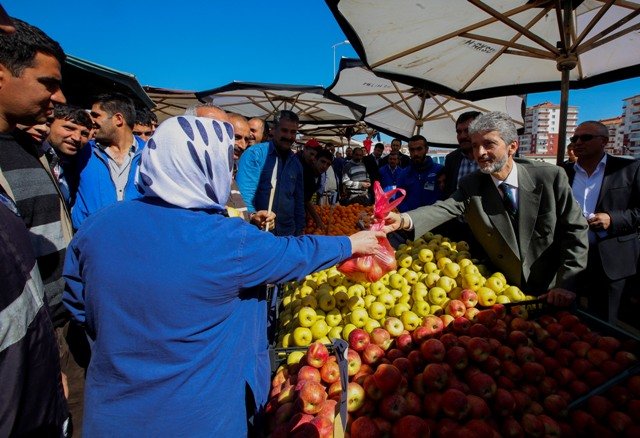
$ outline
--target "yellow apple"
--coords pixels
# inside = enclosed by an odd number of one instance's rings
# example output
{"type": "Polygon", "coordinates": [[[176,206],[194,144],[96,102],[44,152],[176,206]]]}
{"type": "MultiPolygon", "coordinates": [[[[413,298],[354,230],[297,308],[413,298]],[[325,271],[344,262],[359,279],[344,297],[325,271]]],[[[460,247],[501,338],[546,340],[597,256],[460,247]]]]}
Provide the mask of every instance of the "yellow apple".
{"type": "Polygon", "coordinates": [[[387,310],[388,310],[392,309],[395,304],[395,297],[390,292],[386,292],[381,294],[381,295],[377,297],[377,301],[383,304],[387,310]]]}
{"type": "Polygon", "coordinates": [[[379,321],[369,318],[365,324],[364,328],[366,332],[371,333],[375,328],[380,327],[381,327],[381,323],[379,321]]]}
{"type": "Polygon", "coordinates": [[[434,287],[429,290],[428,296],[428,300],[430,304],[435,305],[440,305],[447,300],[447,294],[445,290],[440,287],[434,287]]]}
{"type": "Polygon", "coordinates": [[[426,248],[422,248],[418,253],[418,259],[423,263],[431,262],[433,260],[434,256],[433,251],[430,249],[426,248]]]}
{"type": "Polygon", "coordinates": [[[443,270],[445,265],[452,262],[452,260],[450,258],[446,257],[439,257],[441,258],[437,258],[437,260],[436,264],[439,269],[443,270]]]}
{"type": "Polygon", "coordinates": [[[384,283],[380,280],[370,284],[370,293],[375,296],[378,296],[385,291],[386,291],[386,287],[384,283]]]}
{"type": "Polygon", "coordinates": [[[352,296],[349,300],[347,304],[347,307],[352,311],[357,308],[363,308],[365,307],[365,303],[363,298],[359,296],[352,296]]]}
{"type": "Polygon", "coordinates": [[[405,328],[410,331],[414,330],[422,324],[422,319],[415,313],[409,310],[403,312],[400,317],[401,320],[405,328]]]}
{"type": "Polygon", "coordinates": [[[453,279],[455,279],[458,275],[460,271],[460,267],[459,264],[455,263],[447,263],[442,270],[442,273],[447,276],[453,279]]]}
{"type": "Polygon", "coordinates": [[[410,270],[403,275],[403,277],[408,285],[412,285],[418,282],[419,278],[419,276],[417,272],[410,270]]]}
{"type": "Polygon", "coordinates": [[[397,273],[393,274],[389,277],[389,287],[392,289],[397,289],[399,290],[403,284],[405,284],[406,280],[403,276],[397,273]]]}
{"type": "Polygon", "coordinates": [[[382,320],[386,315],[386,310],[387,310],[384,304],[376,301],[376,302],[371,303],[368,308],[368,311],[369,317],[375,320],[382,320]]]}
{"type": "Polygon", "coordinates": [[[413,261],[412,257],[408,254],[404,253],[406,254],[402,254],[398,257],[397,258],[397,262],[398,266],[408,268],[410,267],[413,261]]]}
{"type": "Polygon", "coordinates": [[[498,276],[494,275],[486,279],[483,287],[487,287],[493,290],[496,294],[500,293],[503,289],[505,285],[505,282],[498,276]]]}
{"type": "Polygon", "coordinates": [[[369,318],[367,310],[363,308],[355,308],[351,311],[350,318],[350,322],[357,327],[359,328],[363,328],[369,318]]]}
{"type": "Polygon", "coordinates": [[[334,327],[339,326],[342,320],[342,315],[341,313],[338,309],[334,308],[328,312],[325,318],[326,323],[331,327],[334,327]]]}
{"type": "Polygon", "coordinates": [[[330,328],[324,319],[319,319],[310,327],[311,333],[314,340],[317,340],[327,335],[330,329],[330,328]]]}
{"type": "Polygon", "coordinates": [[[349,323],[345,325],[342,332],[342,339],[347,340],[348,340],[350,332],[358,327],[351,323],[349,323]]]}
{"type": "Polygon", "coordinates": [[[342,308],[346,307],[349,300],[349,297],[346,291],[337,291],[336,293],[335,291],[333,296],[336,301],[336,307],[338,308],[342,308]]]}
{"type": "Polygon", "coordinates": [[[303,347],[310,345],[313,339],[312,331],[307,327],[297,327],[293,333],[293,341],[296,346],[303,347]]]}
{"type": "Polygon", "coordinates": [[[399,317],[401,316],[403,312],[408,311],[410,310],[410,306],[408,304],[404,303],[398,303],[393,307],[389,313],[389,315],[395,317],[399,317]]]}
{"type": "Polygon", "coordinates": [[[307,307],[302,307],[298,313],[298,322],[301,327],[311,327],[315,322],[317,318],[317,313],[313,308],[307,307]]]}
{"type": "Polygon", "coordinates": [[[525,295],[518,287],[514,286],[509,286],[503,291],[503,295],[508,297],[511,302],[517,302],[525,300],[525,295]]]}
{"type": "Polygon", "coordinates": [[[342,326],[334,326],[336,327],[331,327],[329,332],[327,336],[331,339],[341,339],[343,328],[342,326]]]}
{"type": "Polygon", "coordinates": [[[419,316],[424,318],[430,314],[430,308],[429,304],[425,301],[415,301],[411,309],[411,311],[412,311],[419,316]]]}
{"type": "Polygon", "coordinates": [[[287,365],[291,366],[299,363],[306,353],[307,352],[301,351],[293,351],[288,355],[287,360],[287,365]]]}
{"type": "Polygon", "coordinates": [[[496,299],[496,303],[500,304],[504,304],[512,302],[511,301],[509,297],[505,295],[497,295],[496,299]]]}
{"type": "Polygon", "coordinates": [[[436,283],[436,286],[441,288],[445,290],[447,293],[457,286],[455,280],[447,276],[441,276],[436,283]]]}
{"type": "Polygon", "coordinates": [[[432,272],[428,274],[425,280],[425,283],[428,288],[431,288],[436,286],[437,282],[440,278],[440,275],[434,272],[432,272]]]}
{"type": "Polygon", "coordinates": [[[334,296],[329,293],[324,293],[318,296],[318,305],[323,311],[327,312],[335,308],[336,306],[336,301],[334,297],[334,296]]]}
{"type": "Polygon", "coordinates": [[[495,292],[491,288],[485,287],[481,287],[477,292],[478,299],[478,303],[482,306],[486,307],[491,306],[496,303],[497,296],[495,292]]]}

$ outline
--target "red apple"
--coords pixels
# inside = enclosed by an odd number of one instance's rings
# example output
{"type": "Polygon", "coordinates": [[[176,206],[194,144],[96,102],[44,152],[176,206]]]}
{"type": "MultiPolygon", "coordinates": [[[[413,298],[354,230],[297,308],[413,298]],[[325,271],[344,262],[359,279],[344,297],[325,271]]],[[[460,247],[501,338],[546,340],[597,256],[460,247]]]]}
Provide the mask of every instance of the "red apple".
{"type": "Polygon", "coordinates": [[[406,402],[405,398],[398,394],[389,394],[384,397],[379,403],[378,408],[381,415],[386,419],[392,422],[396,421],[402,417],[406,414],[406,402]]]}
{"type": "Polygon", "coordinates": [[[520,438],[524,437],[524,431],[522,427],[518,421],[512,417],[508,417],[503,420],[501,430],[503,437],[508,438],[520,438]]]}
{"type": "Polygon", "coordinates": [[[339,367],[337,362],[333,361],[328,361],[321,367],[320,372],[321,380],[327,384],[331,384],[339,380],[340,376],[340,372],[339,367]]]}
{"type": "Polygon", "coordinates": [[[484,325],[479,323],[472,324],[469,330],[469,336],[474,337],[476,337],[489,338],[491,333],[489,328],[488,327],[484,325]]]}
{"type": "Polygon", "coordinates": [[[598,419],[606,418],[611,411],[613,411],[614,407],[611,401],[600,395],[596,395],[591,397],[587,401],[587,407],[592,416],[598,419]]]}
{"type": "Polygon", "coordinates": [[[429,334],[434,335],[442,331],[444,327],[443,321],[438,317],[434,315],[429,315],[423,319],[422,326],[426,327],[429,331],[429,334]]]}
{"type": "Polygon", "coordinates": [[[521,365],[527,362],[531,362],[535,360],[535,356],[534,351],[531,347],[519,345],[515,350],[516,358],[521,365]]]}
{"type": "Polygon", "coordinates": [[[464,419],[468,414],[470,410],[470,404],[466,395],[461,391],[454,389],[448,389],[443,393],[441,402],[442,410],[449,418],[458,421],[464,419]]]}
{"type": "Polygon", "coordinates": [[[308,414],[300,412],[301,413],[297,413],[289,420],[287,429],[291,432],[295,432],[306,424],[312,422],[310,421],[314,419],[313,415],[308,414]]]}
{"type": "Polygon", "coordinates": [[[454,331],[459,334],[463,334],[467,333],[471,325],[471,322],[466,318],[462,316],[459,316],[454,318],[452,325],[454,331]]]}
{"type": "Polygon", "coordinates": [[[465,304],[459,300],[453,299],[448,301],[445,307],[445,313],[450,315],[454,317],[454,318],[461,317],[465,314],[466,310],[465,304]]]}
{"type": "Polygon", "coordinates": [[[467,382],[472,393],[486,400],[492,399],[497,390],[497,385],[492,377],[482,372],[479,372],[468,378],[467,382]]]}
{"type": "Polygon", "coordinates": [[[454,320],[454,317],[448,314],[443,314],[438,316],[442,323],[444,328],[449,327],[454,320]]]}
{"type": "Polygon", "coordinates": [[[405,438],[409,437],[422,438],[430,438],[430,430],[427,422],[418,416],[412,415],[406,415],[398,420],[392,427],[392,438],[405,438]]]}
{"type": "Polygon", "coordinates": [[[402,378],[402,374],[398,368],[393,365],[385,364],[380,364],[373,375],[376,384],[381,390],[384,394],[388,394],[396,390],[402,378]]]}
{"type": "Polygon", "coordinates": [[[459,346],[455,346],[448,349],[445,355],[446,361],[453,369],[458,370],[462,370],[467,367],[468,361],[467,354],[464,348],[459,346]]]}
{"type": "Polygon", "coordinates": [[[471,418],[478,419],[485,419],[490,417],[491,413],[486,401],[482,398],[472,394],[468,394],[467,397],[469,401],[470,409],[470,414],[471,418]]]}
{"type": "Polygon", "coordinates": [[[348,371],[348,375],[353,376],[358,373],[362,365],[361,359],[359,355],[356,351],[349,348],[347,353],[348,371]]]}
{"type": "Polygon", "coordinates": [[[492,309],[488,309],[486,310],[481,310],[476,316],[476,322],[484,325],[490,328],[494,326],[496,321],[498,317],[497,313],[492,309]]]}
{"type": "Polygon", "coordinates": [[[434,338],[430,338],[423,342],[420,346],[420,351],[424,359],[428,362],[442,362],[445,356],[446,351],[444,344],[439,340],[434,338]]]}
{"type": "Polygon", "coordinates": [[[508,333],[508,341],[509,345],[515,348],[519,346],[524,346],[528,345],[529,341],[528,337],[523,331],[514,330],[508,333]]]}
{"type": "Polygon", "coordinates": [[[423,401],[423,412],[427,418],[435,419],[438,417],[441,410],[441,406],[442,394],[438,392],[433,392],[425,394],[423,401]]]}
{"type": "Polygon", "coordinates": [[[362,353],[362,359],[366,365],[367,364],[372,365],[377,363],[385,354],[384,350],[379,346],[375,344],[368,344],[362,353]]]}
{"type": "Polygon", "coordinates": [[[563,386],[567,385],[571,382],[576,379],[576,374],[568,368],[562,367],[556,370],[555,370],[553,375],[559,385],[563,386]]]}
{"type": "Polygon", "coordinates": [[[618,351],[615,355],[615,361],[624,369],[628,368],[633,364],[637,362],[637,357],[633,353],[626,351],[618,351]]]}
{"type": "Polygon", "coordinates": [[[486,360],[482,364],[482,369],[488,374],[495,378],[501,375],[502,371],[502,363],[496,356],[489,355],[486,360]]]}
{"type": "Polygon", "coordinates": [[[617,339],[613,337],[609,336],[601,336],[596,343],[596,347],[606,352],[610,355],[616,354],[614,353],[619,350],[621,346],[621,342],[617,339]]]}
{"type": "Polygon", "coordinates": [[[464,305],[467,308],[473,308],[477,305],[478,299],[476,292],[470,289],[463,289],[461,292],[460,296],[460,300],[464,305]]]}
{"type": "Polygon", "coordinates": [[[396,347],[405,353],[409,352],[410,351],[414,348],[413,341],[411,335],[408,333],[404,333],[402,334],[396,338],[396,347]]]}
{"type": "Polygon", "coordinates": [[[607,418],[609,425],[614,432],[620,434],[624,433],[627,428],[633,425],[633,421],[627,414],[618,411],[614,411],[610,412],[607,418]]]}
{"type": "Polygon", "coordinates": [[[591,433],[594,425],[596,424],[596,420],[593,416],[586,412],[578,409],[571,412],[570,415],[572,424],[576,431],[579,436],[585,436],[591,433]]]}
{"type": "Polygon", "coordinates": [[[389,349],[392,343],[391,336],[388,331],[381,327],[377,327],[372,330],[370,337],[372,343],[381,347],[385,351],[389,349]]]}
{"type": "Polygon", "coordinates": [[[336,411],[337,401],[332,399],[327,399],[322,405],[320,410],[316,416],[323,416],[329,419],[333,423],[334,419],[335,421],[336,411]]]}
{"type": "Polygon", "coordinates": [[[480,309],[474,307],[471,307],[467,308],[463,316],[469,320],[470,321],[475,323],[477,315],[480,311],[480,309]]]}
{"type": "Polygon", "coordinates": [[[446,368],[442,364],[436,363],[429,363],[425,368],[422,374],[423,376],[423,384],[431,391],[444,389],[448,383],[449,377],[446,368]]]}
{"type": "Polygon", "coordinates": [[[310,424],[315,427],[316,431],[317,431],[317,435],[313,435],[318,438],[333,438],[333,422],[327,418],[323,416],[318,416],[312,420],[311,420],[310,424]]]}
{"type": "Polygon", "coordinates": [[[351,438],[378,438],[382,436],[380,431],[376,423],[373,419],[363,416],[356,419],[351,423],[350,432],[351,438]]]}
{"type": "Polygon", "coordinates": [[[393,349],[388,350],[386,354],[386,358],[391,362],[396,359],[400,357],[404,357],[404,353],[400,350],[396,348],[391,348],[393,349]]]}
{"type": "Polygon", "coordinates": [[[516,402],[510,391],[502,388],[498,388],[495,393],[493,401],[493,413],[502,417],[507,417],[511,415],[514,411],[516,407],[516,402]]]}
{"type": "Polygon", "coordinates": [[[419,345],[427,339],[431,337],[432,336],[431,331],[430,329],[422,325],[416,328],[411,334],[413,342],[415,345],[419,345]]]}
{"type": "Polygon", "coordinates": [[[523,429],[527,436],[538,437],[543,437],[545,432],[545,428],[543,423],[538,416],[528,413],[523,415],[521,421],[523,429]]]}
{"type": "Polygon", "coordinates": [[[365,347],[370,344],[370,335],[364,330],[360,328],[356,328],[349,333],[348,341],[349,343],[349,348],[354,350],[358,352],[364,351],[365,347]]]}
{"type": "Polygon", "coordinates": [[[321,368],[326,362],[329,356],[329,352],[327,348],[322,342],[316,341],[308,347],[307,354],[307,363],[312,366],[316,368],[321,368]]]}
{"type": "Polygon", "coordinates": [[[543,365],[537,362],[527,362],[522,365],[522,371],[525,379],[530,382],[535,383],[540,382],[545,376],[545,369],[543,365]]]}
{"type": "Polygon", "coordinates": [[[604,362],[611,359],[611,355],[607,352],[603,350],[596,348],[592,348],[587,352],[586,357],[594,366],[598,367],[604,362]]]}
{"type": "Polygon", "coordinates": [[[490,347],[489,343],[486,339],[478,337],[473,337],[468,341],[467,345],[467,349],[468,357],[472,360],[478,362],[482,362],[486,360],[490,353],[490,347]]]}
{"type": "Polygon", "coordinates": [[[341,396],[342,390],[341,382],[339,380],[329,385],[327,392],[329,398],[335,400],[340,400],[341,396]]]}
{"type": "Polygon", "coordinates": [[[542,422],[544,426],[544,435],[546,438],[553,437],[558,437],[562,436],[560,427],[557,421],[550,417],[546,415],[540,415],[539,418],[542,422]]]}
{"type": "Polygon", "coordinates": [[[497,357],[502,361],[513,361],[515,357],[515,353],[514,350],[509,347],[505,345],[502,345],[497,348],[496,353],[497,357]]]}
{"type": "Polygon", "coordinates": [[[406,411],[408,415],[420,415],[422,410],[422,400],[417,394],[413,392],[407,391],[404,396],[406,403],[406,411]]]}
{"type": "Polygon", "coordinates": [[[455,346],[459,345],[458,338],[455,334],[451,333],[444,333],[439,338],[445,347],[445,349],[448,349],[454,346],[455,346]]]}
{"type": "Polygon", "coordinates": [[[302,400],[303,404],[302,408],[304,413],[311,414],[317,414],[322,407],[322,405],[328,396],[323,385],[318,382],[310,381],[306,381],[299,392],[299,398],[302,400]]]}
{"type": "Polygon", "coordinates": [[[523,373],[521,369],[515,362],[509,361],[503,361],[502,365],[503,369],[503,375],[516,382],[520,381],[523,377],[523,373]]]}
{"type": "Polygon", "coordinates": [[[567,412],[567,402],[560,396],[556,394],[551,394],[544,398],[543,405],[545,410],[549,415],[553,415],[558,417],[562,417],[566,416],[567,412]]]}
{"type": "Polygon", "coordinates": [[[308,365],[303,365],[300,369],[297,374],[298,382],[303,381],[313,381],[319,383],[321,382],[321,375],[320,371],[316,368],[312,366],[308,365]]]}

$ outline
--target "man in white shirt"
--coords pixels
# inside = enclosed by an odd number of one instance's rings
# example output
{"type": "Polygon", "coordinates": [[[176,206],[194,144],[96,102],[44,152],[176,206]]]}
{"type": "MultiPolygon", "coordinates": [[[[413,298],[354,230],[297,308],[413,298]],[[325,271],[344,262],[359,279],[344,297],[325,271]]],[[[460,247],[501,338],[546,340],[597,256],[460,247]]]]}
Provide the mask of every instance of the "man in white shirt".
{"type": "Polygon", "coordinates": [[[637,267],[640,253],[640,242],[638,238],[638,230],[640,226],[640,162],[613,156],[605,153],[605,147],[608,142],[608,128],[600,122],[588,121],[579,125],[571,139],[577,159],[577,163],[566,163],[565,167],[575,196],[589,225],[589,261],[580,283],[581,304],[587,307],[589,312],[611,323],[617,322],[620,300],[628,279],[637,274],[637,267]]]}

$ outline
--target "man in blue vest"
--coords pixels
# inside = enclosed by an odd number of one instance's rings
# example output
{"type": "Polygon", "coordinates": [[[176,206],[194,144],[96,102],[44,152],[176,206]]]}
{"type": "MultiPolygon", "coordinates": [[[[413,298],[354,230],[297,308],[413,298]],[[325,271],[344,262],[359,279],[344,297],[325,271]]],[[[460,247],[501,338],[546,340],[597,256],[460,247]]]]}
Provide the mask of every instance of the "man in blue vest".
{"type": "Polygon", "coordinates": [[[408,145],[411,161],[409,165],[402,170],[397,180],[397,186],[406,190],[406,196],[404,200],[398,207],[399,211],[403,212],[415,209],[419,207],[433,204],[443,196],[438,184],[438,175],[444,166],[433,161],[428,155],[428,147],[426,138],[421,135],[415,135],[409,139],[408,145]]]}

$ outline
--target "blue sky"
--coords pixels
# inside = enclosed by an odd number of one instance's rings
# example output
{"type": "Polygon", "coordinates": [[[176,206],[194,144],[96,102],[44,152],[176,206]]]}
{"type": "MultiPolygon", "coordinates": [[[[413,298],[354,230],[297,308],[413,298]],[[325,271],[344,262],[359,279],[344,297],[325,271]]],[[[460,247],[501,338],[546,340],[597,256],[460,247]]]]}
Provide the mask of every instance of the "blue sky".
{"type": "MultiPolygon", "coordinates": [[[[67,53],[113,68],[135,74],[142,84],[175,89],[200,90],[217,87],[236,80],[241,81],[329,86],[333,79],[333,45],[343,41],[345,37],[323,0],[293,0],[267,1],[263,0],[223,1],[112,0],[108,2],[65,0],[5,0],[1,2],[9,14],[39,27],[61,43],[67,53]]],[[[622,98],[640,94],[640,77],[584,90],[572,90],[569,103],[580,108],[579,120],[608,118],[621,115],[622,98]]],[[[527,101],[531,105],[546,101],[559,103],[560,92],[530,94],[527,101]]],[[[336,63],[341,56],[356,57],[355,53],[349,45],[336,46],[336,63]]]]}

